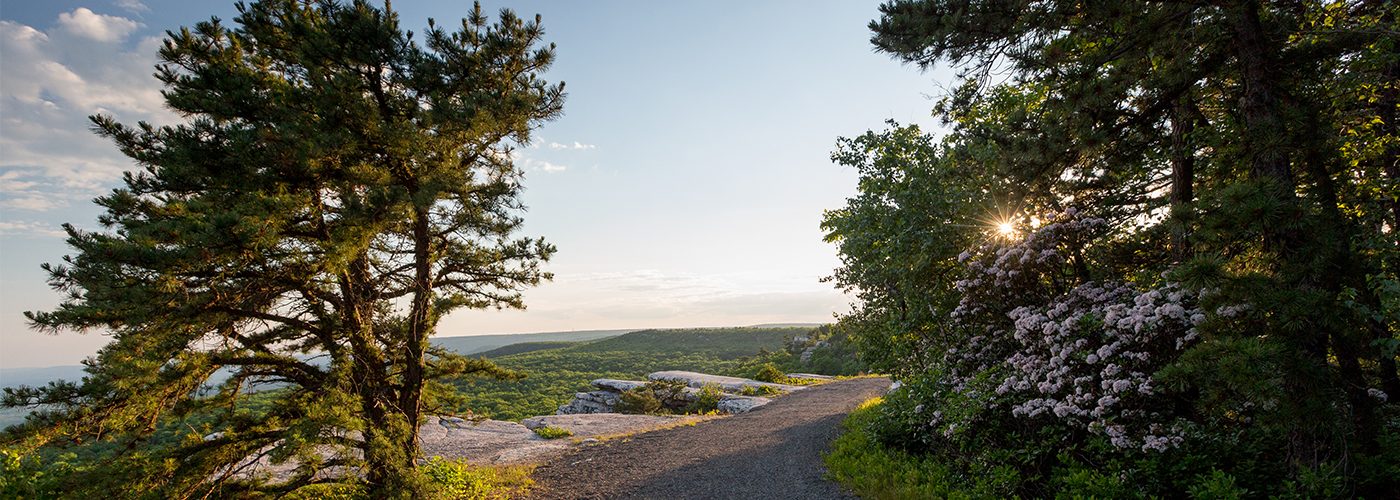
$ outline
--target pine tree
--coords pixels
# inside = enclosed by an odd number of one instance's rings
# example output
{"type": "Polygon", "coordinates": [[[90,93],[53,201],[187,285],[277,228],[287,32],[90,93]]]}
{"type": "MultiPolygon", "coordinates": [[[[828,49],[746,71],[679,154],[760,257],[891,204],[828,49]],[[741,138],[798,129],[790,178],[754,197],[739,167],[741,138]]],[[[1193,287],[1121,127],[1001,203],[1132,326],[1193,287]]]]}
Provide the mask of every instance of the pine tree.
{"type": "Polygon", "coordinates": [[[175,127],[125,126],[106,116],[93,116],[93,128],[143,168],[123,179],[126,186],[98,199],[104,231],[88,232],[65,226],[74,254],[48,269],[52,286],[68,297],[55,311],[27,314],[38,329],[105,330],[114,340],[87,363],[85,380],[5,391],[5,406],[46,406],[6,436],[12,446],[63,445],[97,439],[122,442],[127,452],[71,482],[72,491],[119,491],[128,496],[196,497],[250,490],[285,492],[324,479],[323,471],[342,471],[340,481],[364,481],[372,498],[418,497],[424,487],[414,471],[420,452],[416,431],[428,414],[451,411],[451,389],[437,380],[461,375],[520,376],[434,347],[428,341],[441,317],[459,308],[524,308],[519,291],[551,277],[538,266],[556,251],[541,239],[512,237],[521,225],[521,171],[512,162],[512,148],[530,142],[532,130],[562,113],[563,83],[551,85],[538,77],[554,60],[553,45],[542,49],[540,18],[525,22],[506,9],[491,24],[478,3],[454,33],[430,23],[421,44],[400,28],[396,13],[364,2],[265,0],[240,6],[234,30],[216,18],[167,35],[156,76],[165,84],[166,103],[188,121],[175,127]],[[272,485],[234,477],[238,461],[257,453],[301,463],[291,481],[272,485]],[[141,444],[157,427],[182,420],[207,423],[178,444],[156,447],[141,444]],[[241,406],[252,390],[278,387],[266,411],[251,412],[241,406]]]}
{"type": "Polygon", "coordinates": [[[1095,266],[1083,268],[1078,279],[1150,279],[1162,272],[1208,295],[1203,301],[1209,312],[1240,305],[1248,310],[1235,316],[1215,315],[1202,327],[1209,341],[1186,355],[1170,375],[1201,417],[1232,421],[1221,409],[1276,399],[1278,407],[1253,425],[1283,430],[1294,470],[1319,467],[1328,460],[1344,464],[1376,452],[1385,417],[1380,390],[1393,402],[1400,391],[1395,348],[1400,339],[1400,254],[1397,237],[1400,164],[1396,164],[1396,5],[1385,2],[1267,2],[1244,0],[1209,2],[937,0],[892,0],[881,7],[882,17],[871,24],[877,49],[924,68],[946,62],[962,67],[964,81],[938,111],[957,127],[952,140],[966,151],[998,153],[980,167],[1029,209],[1080,208],[1111,221],[1095,266]],[[1229,361],[1267,365],[1262,378],[1231,379],[1214,368],[1229,361]],[[1251,395],[1241,387],[1270,387],[1251,395]]]}

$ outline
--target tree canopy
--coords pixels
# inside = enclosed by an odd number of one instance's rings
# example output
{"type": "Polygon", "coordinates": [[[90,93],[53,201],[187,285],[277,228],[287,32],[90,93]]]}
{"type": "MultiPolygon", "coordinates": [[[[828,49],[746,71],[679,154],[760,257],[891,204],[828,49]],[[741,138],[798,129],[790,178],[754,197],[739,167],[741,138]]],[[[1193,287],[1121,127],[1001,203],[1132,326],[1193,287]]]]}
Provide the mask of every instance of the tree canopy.
{"type": "MultiPolygon", "coordinates": [[[[1066,443],[1040,449],[1044,458],[1020,463],[1022,477],[1047,477],[1057,454],[1102,439],[1113,446],[1202,450],[1231,432],[1256,433],[1234,451],[1266,442],[1275,450],[1250,457],[1282,464],[1271,472],[1234,470],[1243,477],[1296,482],[1321,470],[1344,470],[1339,487],[1381,492],[1394,483],[1368,482],[1356,468],[1394,444],[1400,332],[1400,168],[1396,128],[1398,47],[1393,2],[1223,2],[892,0],[871,25],[875,48],[921,68],[947,63],[961,68],[959,83],[935,110],[953,129],[937,148],[925,137],[917,155],[907,153],[911,128],[844,142],[834,160],[862,166],[861,195],[827,216],[828,237],[840,244],[845,265],[833,279],[861,294],[862,304],[845,320],[873,350],[866,357],[912,383],[907,406],[895,405],[914,441],[944,450],[1016,448],[1007,439],[1061,426],[1066,443]],[[1008,213],[1020,231],[1012,238],[995,235],[990,223],[1008,213]],[[867,159],[850,157],[853,144],[867,159]]],[[[1158,485],[1157,495],[1180,496],[1186,487],[1158,485]]]]}
{"type": "Polygon", "coordinates": [[[554,60],[553,46],[542,47],[540,19],[525,20],[504,9],[493,24],[478,3],[454,31],[430,23],[420,42],[400,28],[397,14],[365,2],[266,0],[240,6],[234,29],[215,19],[168,33],[157,70],[167,105],[188,119],[178,127],[126,126],[106,116],[92,116],[93,128],[143,168],[125,176],[124,187],[98,199],[104,231],[88,232],[65,226],[74,254],[48,269],[52,286],[68,297],[55,311],[27,313],[39,329],[104,330],[114,340],[88,361],[84,381],[6,391],[4,405],[45,407],[6,435],[9,445],[28,446],[114,439],[129,445],[121,456],[71,481],[72,491],[143,497],[229,495],[244,491],[287,492],[312,482],[363,480],[375,498],[416,497],[423,488],[414,471],[419,452],[416,430],[426,416],[451,406],[451,388],[437,380],[462,375],[519,376],[481,360],[469,360],[427,343],[441,317],[458,308],[524,308],[519,291],[551,277],[539,267],[556,251],[541,239],[514,236],[521,224],[521,170],[512,163],[512,148],[530,142],[532,130],[562,113],[563,86],[539,78],[554,60]],[[242,460],[253,455],[300,463],[292,480],[271,486],[239,475],[242,460]],[[176,446],[150,448],[140,443],[158,424],[199,414],[213,419],[176,446]],[[260,387],[282,387],[264,412],[239,412],[239,401],[260,387]]]}

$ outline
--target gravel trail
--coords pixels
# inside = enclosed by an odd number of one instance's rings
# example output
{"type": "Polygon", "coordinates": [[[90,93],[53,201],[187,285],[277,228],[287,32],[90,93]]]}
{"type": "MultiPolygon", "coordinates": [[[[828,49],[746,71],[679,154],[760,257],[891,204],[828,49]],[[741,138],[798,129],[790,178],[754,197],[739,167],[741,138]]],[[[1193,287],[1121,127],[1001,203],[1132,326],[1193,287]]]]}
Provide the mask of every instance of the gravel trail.
{"type": "Polygon", "coordinates": [[[853,499],[836,483],[825,481],[821,454],[839,434],[839,424],[846,414],[866,399],[880,395],[891,383],[885,378],[864,378],[834,382],[793,392],[751,412],[696,424],[617,438],[599,444],[578,447],[538,467],[532,476],[536,481],[531,500],[576,499],[853,499]]]}

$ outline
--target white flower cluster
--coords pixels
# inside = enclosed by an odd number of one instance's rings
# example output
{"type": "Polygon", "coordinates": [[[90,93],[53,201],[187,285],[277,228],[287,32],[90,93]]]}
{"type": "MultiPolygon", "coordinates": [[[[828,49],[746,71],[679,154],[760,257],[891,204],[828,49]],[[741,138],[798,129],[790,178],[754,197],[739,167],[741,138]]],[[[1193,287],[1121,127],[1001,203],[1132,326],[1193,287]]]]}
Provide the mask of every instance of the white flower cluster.
{"type": "Polygon", "coordinates": [[[1047,215],[1044,219],[1049,222],[1023,239],[1008,246],[996,240],[988,240],[977,247],[959,255],[959,261],[965,263],[967,271],[965,279],[956,282],[954,287],[964,294],[961,302],[950,315],[955,322],[966,321],[973,317],[990,312],[986,305],[1036,301],[1043,298],[1045,285],[1041,282],[1066,263],[1065,248],[1078,244],[1094,229],[1105,224],[1103,219],[1081,217],[1071,209],[1064,214],[1047,215]]]}
{"type": "Polygon", "coordinates": [[[1150,419],[1147,399],[1156,393],[1151,374],[1161,367],[1162,358],[1197,338],[1194,325],[1204,319],[1204,315],[1184,303],[1190,296],[1172,285],[1139,293],[1120,283],[1103,284],[1087,283],[1053,300],[1048,306],[1015,308],[1009,315],[1016,325],[1012,335],[1017,347],[1005,361],[1006,375],[996,390],[1000,394],[1015,394],[1030,398],[1011,406],[1013,415],[1032,417],[1048,414],[1074,425],[1105,430],[1117,447],[1141,446],[1145,449],[1162,449],[1163,443],[1178,444],[1182,438],[1148,433],[1138,441],[1130,437],[1121,422],[1150,419]]]}
{"type": "MultiPolygon", "coordinates": [[[[1063,255],[1103,221],[1068,213],[1053,217],[1054,222],[1009,247],[986,243],[960,256],[969,272],[956,286],[964,295],[952,317],[968,326],[985,327],[986,334],[971,338],[963,348],[948,349],[943,355],[950,390],[965,394],[984,390],[981,400],[990,407],[1009,404],[1012,415],[1025,418],[1053,418],[1073,426],[1106,434],[1116,447],[1160,451],[1183,442],[1180,432],[1161,426],[1152,396],[1157,395],[1151,375],[1197,337],[1195,325],[1205,320],[1205,314],[1193,305],[1193,297],[1172,285],[1140,292],[1122,283],[1086,283],[1056,296],[1048,285],[1065,266],[1063,255]]],[[[931,425],[941,425],[937,415],[931,425]]]]}

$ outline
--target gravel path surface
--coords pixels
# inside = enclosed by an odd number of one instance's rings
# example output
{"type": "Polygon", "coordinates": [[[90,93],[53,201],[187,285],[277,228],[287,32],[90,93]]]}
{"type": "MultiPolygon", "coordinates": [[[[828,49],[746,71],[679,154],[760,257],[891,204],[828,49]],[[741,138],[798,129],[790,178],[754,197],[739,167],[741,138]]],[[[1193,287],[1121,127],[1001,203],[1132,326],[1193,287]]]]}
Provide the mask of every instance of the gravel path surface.
{"type": "Polygon", "coordinates": [[[530,498],[538,500],[569,499],[854,499],[837,484],[823,480],[825,470],[820,456],[839,433],[839,424],[847,413],[864,400],[881,394],[891,383],[885,378],[866,378],[834,382],[791,393],[748,413],[701,422],[696,425],[654,431],[574,449],[538,467],[532,477],[537,481],[530,498]]]}

